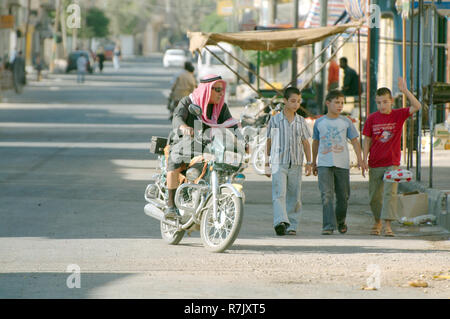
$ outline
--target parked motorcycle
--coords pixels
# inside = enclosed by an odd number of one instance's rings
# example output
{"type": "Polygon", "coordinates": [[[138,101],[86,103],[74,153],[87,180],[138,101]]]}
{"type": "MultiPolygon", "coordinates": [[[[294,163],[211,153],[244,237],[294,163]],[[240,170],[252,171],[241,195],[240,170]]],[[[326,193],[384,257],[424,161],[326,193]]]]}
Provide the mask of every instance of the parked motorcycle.
{"type": "Polygon", "coordinates": [[[250,154],[245,157],[246,161],[251,163],[256,173],[263,175],[265,172],[265,150],[267,137],[266,136],[266,128],[271,117],[281,111],[284,105],[278,100],[260,99],[246,105],[244,111],[241,115],[240,121],[242,126],[242,133],[248,142],[250,149],[250,154]]]}
{"type": "MultiPolygon", "coordinates": [[[[212,252],[223,252],[233,244],[239,233],[243,221],[245,196],[242,184],[246,177],[241,172],[245,167],[243,160],[245,152],[245,146],[238,142],[234,134],[227,128],[211,128],[211,133],[209,137],[202,136],[202,130],[194,131],[194,141],[204,149],[202,153],[191,160],[183,177],[183,181],[176,191],[175,202],[180,214],[179,218],[164,218],[168,194],[166,187],[168,148],[154,146],[160,162],[160,173],[154,176],[155,183],[148,185],[145,191],[145,198],[148,203],[144,209],[146,214],[160,221],[161,234],[163,239],[170,245],[175,245],[180,242],[186,231],[200,230],[201,238],[205,248],[212,252]]],[[[191,104],[188,110],[201,120],[201,107],[191,104]]],[[[155,144],[165,145],[163,141],[155,144]]]]}

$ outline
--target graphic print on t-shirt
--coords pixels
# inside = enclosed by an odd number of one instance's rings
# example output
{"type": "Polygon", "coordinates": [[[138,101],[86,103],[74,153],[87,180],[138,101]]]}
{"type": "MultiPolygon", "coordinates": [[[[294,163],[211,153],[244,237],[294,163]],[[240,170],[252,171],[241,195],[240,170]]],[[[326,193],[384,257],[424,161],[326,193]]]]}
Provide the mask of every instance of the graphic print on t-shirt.
{"type": "Polygon", "coordinates": [[[385,143],[389,141],[393,136],[395,131],[396,123],[386,123],[384,124],[377,124],[373,126],[373,134],[374,138],[383,143],[385,143]]]}
{"type": "Polygon", "coordinates": [[[339,131],[338,128],[334,127],[327,127],[327,132],[321,138],[321,153],[323,154],[327,154],[331,152],[338,153],[339,153],[343,152],[345,148],[343,144],[344,142],[340,133],[345,130],[343,130],[339,131]]]}

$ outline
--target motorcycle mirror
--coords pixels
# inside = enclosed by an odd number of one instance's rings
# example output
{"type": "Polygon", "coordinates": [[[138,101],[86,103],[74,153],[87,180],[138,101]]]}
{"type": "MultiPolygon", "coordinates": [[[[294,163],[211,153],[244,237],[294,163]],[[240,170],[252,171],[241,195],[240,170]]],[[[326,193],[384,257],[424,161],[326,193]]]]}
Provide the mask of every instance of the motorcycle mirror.
{"type": "Polygon", "coordinates": [[[197,117],[201,116],[202,112],[201,107],[195,104],[190,104],[189,107],[189,112],[192,114],[197,116],[197,117]]]}

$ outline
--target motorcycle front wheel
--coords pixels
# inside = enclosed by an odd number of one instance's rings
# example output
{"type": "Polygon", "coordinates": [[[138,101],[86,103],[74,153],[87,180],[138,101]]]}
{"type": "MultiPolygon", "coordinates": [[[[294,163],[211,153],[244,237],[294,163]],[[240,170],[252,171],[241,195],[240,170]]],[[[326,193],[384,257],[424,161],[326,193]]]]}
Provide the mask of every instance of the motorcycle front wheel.
{"type": "Polygon", "coordinates": [[[178,231],[175,227],[168,224],[162,221],[161,221],[160,225],[161,233],[162,238],[170,245],[177,245],[182,239],[185,233],[185,231],[184,230],[178,231]]]}
{"type": "Polygon", "coordinates": [[[222,189],[219,198],[217,219],[214,221],[212,201],[207,210],[203,213],[201,221],[200,230],[201,238],[205,247],[209,251],[219,253],[224,251],[230,247],[234,242],[238,235],[243,221],[243,202],[242,198],[238,197],[229,190],[222,189]]]}

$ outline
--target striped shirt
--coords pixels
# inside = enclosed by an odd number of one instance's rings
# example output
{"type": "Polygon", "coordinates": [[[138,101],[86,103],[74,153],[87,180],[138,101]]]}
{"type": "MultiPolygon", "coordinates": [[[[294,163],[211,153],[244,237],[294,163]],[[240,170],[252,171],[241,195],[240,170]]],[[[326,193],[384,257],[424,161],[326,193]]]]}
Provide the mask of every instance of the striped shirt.
{"type": "Polygon", "coordinates": [[[305,119],[296,113],[294,119],[290,124],[283,111],[270,118],[270,120],[267,129],[267,138],[271,140],[271,151],[270,156],[272,164],[302,165],[303,161],[303,151],[302,140],[312,137],[305,119]]]}

